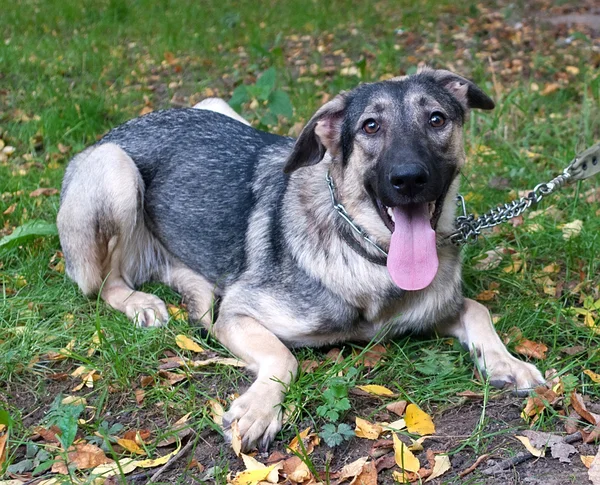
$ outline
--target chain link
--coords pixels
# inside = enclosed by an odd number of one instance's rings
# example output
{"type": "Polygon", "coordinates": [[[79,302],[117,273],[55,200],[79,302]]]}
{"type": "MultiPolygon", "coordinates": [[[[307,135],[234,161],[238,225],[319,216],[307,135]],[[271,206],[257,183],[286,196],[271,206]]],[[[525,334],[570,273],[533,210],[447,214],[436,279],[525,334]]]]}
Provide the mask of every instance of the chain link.
{"type": "Polygon", "coordinates": [[[571,171],[569,166],[559,175],[547,183],[543,183],[539,184],[527,195],[509,203],[504,204],[492,209],[482,216],[476,217],[472,214],[467,215],[464,198],[459,194],[458,201],[462,210],[462,215],[457,217],[456,222],[457,227],[456,231],[447,237],[448,241],[457,246],[468,243],[475,243],[483,230],[491,228],[519,216],[529,209],[532,205],[537,205],[543,198],[561,188],[572,179],[571,171]]]}

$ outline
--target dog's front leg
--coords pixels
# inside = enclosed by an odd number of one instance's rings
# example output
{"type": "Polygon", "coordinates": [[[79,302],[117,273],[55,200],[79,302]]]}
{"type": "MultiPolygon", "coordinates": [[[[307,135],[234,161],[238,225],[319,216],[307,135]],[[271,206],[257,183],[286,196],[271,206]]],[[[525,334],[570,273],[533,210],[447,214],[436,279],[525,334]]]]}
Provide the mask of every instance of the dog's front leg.
{"type": "Polygon", "coordinates": [[[285,390],[295,377],[298,365],[296,360],[287,347],[272,333],[253,318],[248,316],[221,312],[212,330],[217,339],[233,353],[245,362],[250,370],[256,373],[256,380],[244,394],[235,400],[223,418],[223,423],[226,434],[231,437],[231,422],[237,420],[244,450],[258,445],[260,449],[266,450],[276,433],[280,430],[282,421],[282,404],[285,390]]]}
{"type": "Polygon", "coordinates": [[[448,326],[441,327],[437,330],[443,335],[449,335],[458,338],[462,345],[470,351],[472,357],[479,369],[488,376],[492,385],[496,387],[512,387],[519,394],[527,393],[531,389],[545,382],[541,373],[534,365],[521,361],[510,354],[498,335],[493,325],[489,311],[484,305],[466,298],[463,310],[457,320],[448,326]]]}

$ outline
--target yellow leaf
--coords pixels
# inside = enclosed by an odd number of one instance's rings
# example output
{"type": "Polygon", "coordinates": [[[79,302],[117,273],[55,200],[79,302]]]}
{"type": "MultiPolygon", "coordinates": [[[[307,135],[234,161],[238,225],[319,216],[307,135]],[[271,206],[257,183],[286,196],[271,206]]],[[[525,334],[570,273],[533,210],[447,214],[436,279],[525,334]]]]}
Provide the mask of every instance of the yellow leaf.
{"type": "Polygon", "coordinates": [[[389,389],[383,386],[379,385],[365,385],[361,386],[356,386],[363,391],[373,395],[382,396],[394,396],[395,394],[389,389]]]}
{"type": "Polygon", "coordinates": [[[146,455],[146,453],[135,441],[128,439],[122,438],[117,440],[117,443],[125,449],[131,453],[142,455],[146,455]]]}
{"type": "Polygon", "coordinates": [[[356,427],[355,432],[356,436],[360,438],[364,438],[372,440],[376,440],[383,431],[383,427],[377,424],[373,424],[359,417],[355,418],[356,427]]]}
{"type": "Polygon", "coordinates": [[[9,433],[7,428],[6,430],[0,430],[0,432],[4,433],[0,436],[0,467],[2,467],[6,460],[8,453],[8,449],[7,442],[9,437],[9,433]]]}
{"type": "Polygon", "coordinates": [[[136,469],[137,467],[136,461],[130,458],[125,458],[116,463],[111,463],[100,465],[93,469],[91,473],[93,476],[98,477],[107,478],[121,473],[126,474],[130,473],[136,469]]]}
{"type": "Polygon", "coordinates": [[[237,456],[239,457],[241,452],[242,445],[242,441],[237,419],[231,423],[231,444],[232,448],[237,456]]]}
{"type": "Polygon", "coordinates": [[[220,402],[216,401],[217,400],[209,399],[208,403],[210,410],[210,414],[213,420],[218,426],[222,427],[222,422],[224,410],[220,402]]]}
{"type": "Polygon", "coordinates": [[[420,465],[419,461],[403,442],[398,438],[396,434],[393,434],[393,444],[395,455],[395,460],[397,465],[404,470],[409,471],[415,473],[420,469],[420,465]]]}
{"type": "Polygon", "coordinates": [[[298,434],[298,436],[295,436],[289,444],[288,447],[291,451],[296,452],[301,452],[299,444],[300,440],[304,441],[309,435],[312,427],[308,427],[298,434]]]}
{"type": "Polygon", "coordinates": [[[583,227],[583,222],[580,220],[574,220],[574,221],[564,224],[562,228],[563,238],[567,240],[579,235],[583,227]]]}
{"type": "Polygon", "coordinates": [[[435,426],[430,416],[419,408],[417,405],[411,403],[407,407],[405,416],[405,420],[409,433],[416,433],[422,436],[425,435],[429,435],[435,433],[435,426]]]}
{"type": "Polygon", "coordinates": [[[180,442],[175,450],[168,454],[155,459],[137,460],[134,462],[137,467],[146,468],[150,468],[166,464],[169,460],[179,452],[181,448],[180,442]]]}
{"type": "Polygon", "coordinates": [[[431,475],[424,481],[427,482],[439,477],[449,470],[451,469],[451,463],[448,455],[436,455],[434,459],[434,464],[433,469],[431,475]]]}
{"type": "Polygon", "coordinates": [[[600,383],[600,374],[594,373],[593,371],[589,370],[584,370],[583,373],[589,376],[594,382],[599,383],[600,383]]]}
{"type": "Polygon", "coordinates": [[[595,457],[594,455],[580,455],[580,458],[585,467],[589,469],[595,457]]]}
{"type": "Polygon", "coordinates": [[[177,346],[182,349],[200,353],[205,351],[198,344],[188,337],[184,335],[178,334],[175,339],[177,346]]]}
{"type": "Polygon", "coordinates": [[[411,451],[415,452],[416,451],[423,451],[423,449],[424,449],[422,444],[427,437],[428,436],[424,436],[416,440],[412,440],[412,444],[408,447],[411,451]]]}
{"type": "Polygon", "coordinates": [[[268,467],[262,469],[248,470],[238,473],[231,483],[234,485],[255,485],[262,481],[266,481],[272,471],[277,467],[277,463],[268,467]]]}
{"type": "Polygon", "coordinates": [[[64,405],[87,405],[87,401],[84,397],[72,396],[68,395],[63,398],[61,402],[64,405]]]}
{"type": "Polygon", "coordinates": [[[533,446],[530,442],[529,438],[528,438],[524,436],[515,436],[525,447],[533,456],[537,457],[541,457],[545,455],[545,449],[538,449],[533,446]]]}
{"type": "Polygon", "coordinates": [[[182,321],[184,322],[188,321],[188,315],[186,311],[174,305],[170,304],[168,305],[167,306],[167,310],[171,319],[178,321],[182,321]]]}
{"type": "Polygon", "coordinates": [[[402,430],[406,428],[406,423],[404,419],[400,419],[390,423],[376,423],[381,425],[385,431],[398,431],[402,430]]]}

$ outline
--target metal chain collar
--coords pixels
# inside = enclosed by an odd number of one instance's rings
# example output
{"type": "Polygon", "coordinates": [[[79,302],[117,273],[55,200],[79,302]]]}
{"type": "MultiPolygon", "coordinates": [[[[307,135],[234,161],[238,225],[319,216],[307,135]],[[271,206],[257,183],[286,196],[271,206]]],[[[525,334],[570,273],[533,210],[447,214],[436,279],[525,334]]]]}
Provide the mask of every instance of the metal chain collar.
{"type": "MultiPolygon", "coordinates": [[[[478,217],[473,214],[467,214],[464,198],[458,194],[457,201],[462,210],[462,214],[456,218],[456,230],[441,241],[438,246],[453,244],[457,246],[468,243],[475,243],[483,230],[491,228],[521,215],[531,207],[538,204],[545,197],[562,188],[566,184],[585,179],[600,172],[600,142],[578,154],[563,172],[548,182],[538,184],[528,195],[511,202],[499,206],[478,217]]],[[[362,239],[375,248],[382,254],[387,256],[387,252],[371,239],[369,235],[353,221],[343,205],[336,200],[334,182],[328,170],[326,177],[333,207],[338,214],[362,239]]]]}

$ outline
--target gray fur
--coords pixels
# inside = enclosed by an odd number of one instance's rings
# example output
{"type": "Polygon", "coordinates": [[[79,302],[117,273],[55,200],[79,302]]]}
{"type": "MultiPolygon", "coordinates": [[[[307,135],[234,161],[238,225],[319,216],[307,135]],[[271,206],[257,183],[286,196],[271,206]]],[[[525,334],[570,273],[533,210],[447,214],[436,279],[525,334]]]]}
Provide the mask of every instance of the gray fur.
{"type": "MultiPolygon", "coordinates": [[[[226,426],[237,419],[246,448],[256,443],[267,445],[281,425],[282,388],[296,373],[297,363],[285,346],[321,345],[350,340],[367,341],[384,331],[392,335],[449,328],[457,322],[454,332],[467,346],[483,338],[459,318],[466,311],[461,289],[460,260],[457,248],[447,247],[438,250],[439,270],[433,282],[423,290],[405,293],[394,285],[386,269],[363,258],[340,237],[340,225],[345,224],[333,210],[324,174],[330,172],[339,190],[338,196],[356,222],[386,249],[391,235],[372,199],[383,200],[386,205],[427,202],[436,205],[435,224],[440,237],[452,229],[458,172],[465,160],[461,129],[469,107],[492,108],[494,103],[475,85],[453,73],[425,70],[415,76],[361,86],[328,102],[307,124],[298,140],[265,133],[220,113],[197,109],[159,111],[133,120],[111,131],[98,143],[73,159],[64,178],[58,223],[69,274],[87,294],[99,291],[104,279],[102,298],[143,325],[164,324],[166,311],[156,297],[135,291],[133,286],[152,278],[174,286],[192,305],[191,317],[203,321],[218,339],[257,373],[257,381],[234,403],[225,417],[226,426]],[[422,194],[412,197],[389,191],[389,171],[408,162],[422,164],[431,175],[422,194]],[[383,129],[378,137],[366,136],[361,126],[369,117],[378,119],[383,129]],[[444,130],[434,130],[427,124],[432,111],[442,111],[448,118],[444,130]],[[214,294],[222,296],[217,320],[210,318],[214,294]]],[[[357,238],[366,253],[375,255],[376,250],[357,238]]],[[[469,307],[469,314],[481,319],[481,309],[469,307]]],[[[223,103],[211,101],[221,112],[229,113],[223,103]]]]}

